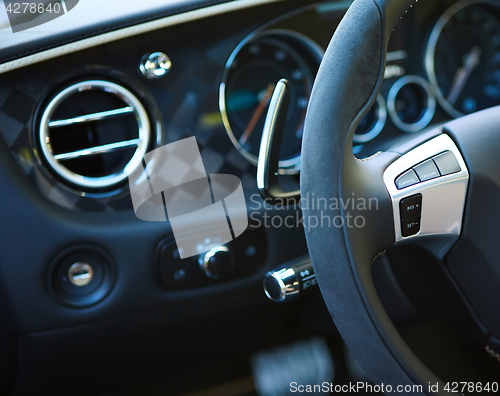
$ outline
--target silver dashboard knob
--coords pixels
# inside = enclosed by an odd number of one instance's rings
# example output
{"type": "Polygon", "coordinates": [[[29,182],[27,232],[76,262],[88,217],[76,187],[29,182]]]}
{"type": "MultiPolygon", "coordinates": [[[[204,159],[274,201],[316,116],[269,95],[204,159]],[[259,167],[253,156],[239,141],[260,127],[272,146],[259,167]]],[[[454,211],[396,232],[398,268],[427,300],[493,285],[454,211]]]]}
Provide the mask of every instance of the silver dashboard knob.
{"type": "Polygon", "coordinates": [[[88,264],[83,262],[78,262],[70,266],[68,273],[68,278],[71,283],[76,286],[81,287],[88,285],[92,281],[93,277],[93,271],[92,267],[88,264]]]}
{"type": "Polygon", "coordinates": [[[142,60],[140,66],[140,70],[144,76],[150,79],[156,79],[160,78],[164,76],[170,71],[172,64],[170,59],[165,53],[161,52],[155,52],[150,54],[145,55],[142,60]]]}
{"type": "Polygon", "coordinates": [[[198,258],[200,268],[207,277],[218,280],[223,278],[231,273],[235,266],[234,259],[228,248],[225,246],[218,246],[201,255],[198,258]]]}

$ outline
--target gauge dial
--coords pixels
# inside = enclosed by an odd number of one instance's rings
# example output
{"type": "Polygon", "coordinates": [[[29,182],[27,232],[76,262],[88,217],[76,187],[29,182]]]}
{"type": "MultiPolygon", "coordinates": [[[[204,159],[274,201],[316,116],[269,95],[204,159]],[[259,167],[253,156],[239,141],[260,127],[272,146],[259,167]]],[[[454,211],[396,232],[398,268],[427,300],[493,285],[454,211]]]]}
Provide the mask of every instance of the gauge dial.
{"type": "Polygon", "coordinates": [[[268,108],[275,86],[281,78],[286,78],[290,83],[290,105],[280,153],[280,169],[286,173],[296,173],[300,167],[300,154],[304,119],[314,79],[324,52],[308,38],[291,31],[279,30],[270,30],[253,35],[238,46],[227,63],[220,91],[220,106],[224,124],[233,143],[241,154],[256,166],[263,129],[268,108]]]}
{"type": "Polygon", "coordinates": [[[498,2],[491,0],[462,0],[446,11],[436,24],[429,41],[426,57],[426,68],[429,79],[443,108],[454,118],[500,104],[500,10],[498,2]]]}

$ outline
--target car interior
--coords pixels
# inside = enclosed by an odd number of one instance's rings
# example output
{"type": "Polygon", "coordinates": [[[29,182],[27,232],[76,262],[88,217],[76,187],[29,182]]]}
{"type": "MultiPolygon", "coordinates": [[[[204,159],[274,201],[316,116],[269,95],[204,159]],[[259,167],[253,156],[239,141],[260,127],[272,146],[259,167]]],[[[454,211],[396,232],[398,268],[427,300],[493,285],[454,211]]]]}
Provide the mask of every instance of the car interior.
{"type": "Polygon", "coordinates": [[[500,0],[26,0],[3,0],[0,11],[0,395],[139,396],[268,396],[333,393],[438,395],[498,394],[500,381],[500,261],[498,257],[500,206],[500,0]],[[220,208],[228,235],[225,239],[206,237],[219,225],[191,208],[188,182],[179,196],[185,217],[173,213],[166,188],[157,191],[153,181],[164,173],[181,180],[198,165],[210,184],[209,205],[220,208]],[[140,212],[135,192],[144,181],[149,204],[158,198],[161,217],[140,212]],[[234,185],[226,192],[215,191],[220,175],[230,175],[234,185]],[[191,254],[180,244],[199,236],[191,254]],[[153,154],[165,147],[165,162],[153,154]],[[195,151],[178,151],[181,143],[195,151]],[[239,212],[237,199],[246,205],[239,212]]]}

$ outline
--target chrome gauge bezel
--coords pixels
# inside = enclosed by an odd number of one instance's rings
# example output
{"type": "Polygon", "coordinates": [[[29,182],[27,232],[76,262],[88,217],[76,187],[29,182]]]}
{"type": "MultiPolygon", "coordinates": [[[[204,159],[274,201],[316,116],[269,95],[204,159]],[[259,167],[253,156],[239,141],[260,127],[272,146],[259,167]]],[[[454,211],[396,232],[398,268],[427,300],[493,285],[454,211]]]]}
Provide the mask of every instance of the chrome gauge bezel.
{"type": "MultiPolygon", "coordinates": [[[[258,157],[249,152],[242,147],[232,130],[229,120],[226,108],[226,88],[228,75],[235,59],[243,47],[244,47],[250,42],[257,39],[268,36],[273,37],[283,40],[283,37],[290,39],[302,46],[302,49],[308,51],[311,56],[316,60],[319,67],[324,55],[324,50],[315,42],[310,38],[300,33],[291,30],[283,29],[271,29],[267,30],[260,30],[252,33],[239,43],[238,46],[234,49],[226,63],[219,90],[219,106],[222,119],[224,126],[231,141],[241,155],[256,167],[258,163],[258,157]]],[[[290,159],[279,161],[279,173],[291,175],[299,173],[301,156],[299,155],[290,159]]]]}
{"type": "Polygon", "coordinates": [[[386,123],[387,117],[387,107],[386,102],[382,95],[379,94],[374,105],[372,105],[377,107],[375,108],[376,114],[376,123],[369,132],[362,134],[354,134],[353,139],[354,143],[359,144],[364,144],[369,142],[376,138],[380,134],[384,127],[386,123]]]}
{"type": "Polygon", "coordinates": [[[456,118],[464,116],[465,114],[457,110],[449,103],[440,90],[435,69],[435,59],[437,43],[445,26],[458,12],[467,7],[474,5],[485,5],[492,6],[500,10],[500,3],[494,0],[461,0],[446,10],[437,22],[432,31],[427,46],[425,60],[425,68],[429,82],[440,105],[451,117],[456,118]]]}
{"type": "Polygon", "coordinates": [[[389,92],[387,102],[387,106],[389,114],[394,124],[401,130],[408,133],[418,132],[428,126],[434,116],[436,108],[436,100],[428,81],[421,77],[416,75],[409,75],[403,77],[394,83],[389,92]],[[397,114],[395,101],[398,94],[402,88],[409,84],[415,84],[420,86],[425,92],[427,96],[426,105],[426,109],[421,119],[414,123],[405,123],[397,114]]]}

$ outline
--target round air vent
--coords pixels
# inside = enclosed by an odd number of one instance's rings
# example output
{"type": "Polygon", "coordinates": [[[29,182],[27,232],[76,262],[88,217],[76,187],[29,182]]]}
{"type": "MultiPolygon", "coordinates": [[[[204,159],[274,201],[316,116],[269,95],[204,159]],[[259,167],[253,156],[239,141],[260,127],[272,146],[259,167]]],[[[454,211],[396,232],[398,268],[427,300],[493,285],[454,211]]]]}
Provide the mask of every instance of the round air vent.
{"type": "Polygon", "coordinates": [[[83,190],[96,189],[109,189],[124,181],[141,163],[151,142],[151,127],[147,112],[137,97],[124,87],[108,81],[94,80],[79,83],[66,88],[52,99],[43,113],[39,128],[38,141],[43,157],[54,172],[66,181],[83,190]]]}

